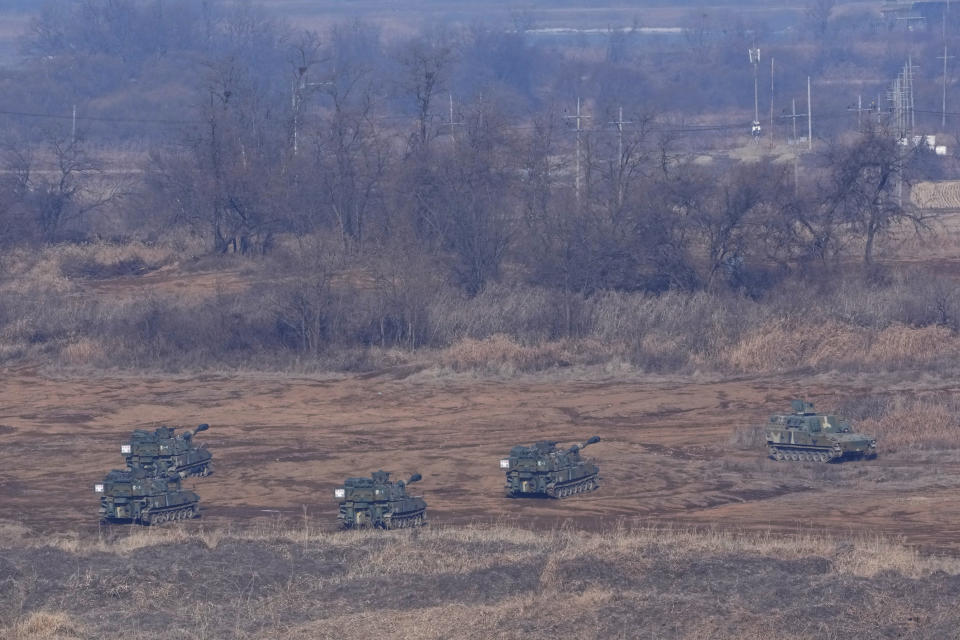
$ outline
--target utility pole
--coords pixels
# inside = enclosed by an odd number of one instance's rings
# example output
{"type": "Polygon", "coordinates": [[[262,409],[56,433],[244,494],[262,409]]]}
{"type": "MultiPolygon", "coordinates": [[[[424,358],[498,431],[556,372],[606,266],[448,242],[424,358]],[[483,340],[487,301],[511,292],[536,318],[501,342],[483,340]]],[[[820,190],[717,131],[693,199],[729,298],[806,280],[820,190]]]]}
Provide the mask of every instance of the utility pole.
{"type": "Polygon", "coordinates": [[[864,109],[862,106],[862,95],[858,94],[857,108],[849,107],[846,109],[849,111],[856,111],[857,115],[858,131],[862,130],[861,129],[861,115],[863,111],[869,111],[869,109],[864,109]]]}
{"type": "Polygon", "coordinates": [[[72,128],[71,139],[73,144],[77,143],[76,142],[76,129],[77,111],[76,104],[73,104],[72,111],[72,128]]]}
{"type": "Polygon", "coordinates": [[[811,80],[809,75],[807,81],[807,108],[808,130],[808,150],[812,150],[812,112],[811,89],[811,80]]]}
{"type": "Polygon", "coordinates": [[[314,82],[306,82],[306,74],[309,68],[306,66],[301,66],[296,69],[297,74],[293,82],[291,98],[293,114],[292,149],[295,156],[298,152],[298,143],[299,125],[301,110],[305,100],[305,91],[309,88],[328,85],[333,85],[334,81],[314,82]]]}
{"type": "Polygon", "coordinates": [[[622,206],[623,202],[624,179],[623,174],[624,165],[623,144],[623,125],[632,123],[633,122],[623,120],[623,110],[621,105],[618,109],[618,120],[608,124],[616,124],[618,132],[618,163],[617,186],[617,192],[618,206],[622,206]]]}
{"type": "Polygon", "coordinates": [[[808,117],[808,113],[797,113],[796,106],[796,102],[795,98],[791,100],[792,113],[788,115],[783,115],[779,117],[783,119],[789,118],[792,120],[793,136],[792,140],[795,145],[798,142],[797,119],[800,118],[808,117]]]}
{"type": "Polygon", "coordinates": [[[448,93],[449,101],[449,120],[447,124],[450,128],[450,134],[452,139],[456,142],[455,131],[455,127],[465,124],[461,121],[454,122],[454,105],[452,97],[452,93],[448,93]]]}
{"type": "Polygon", "coordinates": [[[889,98],[893,108],[894,121],[899,138],[909,144],[909,138],[915,126],[914,100],[913,89],[913,71],[912,58],[908,56],[908,62],[893,83],[889,94],[889,98]]]}
{"type": "Polygon", "coordinates": [[[771,74],[770,91],[770,141],[772,146],[774,143],[774,58],[771,56],[771,66],[770,70],[771,74]]]}
{"type": "Polygon", "coordinates": [[[567,119],[576,119],[576,147],[575,168],[576,172],[575,181],[575,197],[578,205],[580,201],[581,181],[581,135],[582,127],[581,123],[583,119],[589,119],[591,116],[581,115],[581,101],[578,95],[577,102],[577,110],[575,116],[566,116],[567,119]]]}
{"type": "Polygon", "coordinates": [[[297,67],[297,75],[293,82],[292,92],[291,96],[293,115],[292,148],[295,157],[298,152],[298,135],[300,111],[303,100],[303,90],[305,87],[305,74],[308,68],[304,66],[297,67]]]}
{"type": "Polygon", "coordinates": [[[948,55],[947,45],[945,40],[944,47],[944,51],[943,56],[938,56],[938,59],[943,59],[942,101],[941,130],[945,130],[946,122],[946,99],[947,77],[947,70],[948,60],[954,57],[948,55]]]}
{"type": "Polygon", "coordinates": [[[908,81],[909,111],[909,117],[911,134],[915,129],[915,110],[913,86],[913,71],[914,67],[912,64],[912,55],[908,55],[907,75],[908,81]]]}
{"type": "Polygon", "coordinates": [[[901,81],[900,75],[893,81],[888,98],[891,103],[893,120],[894,127],[897,133],[898,141],[903,139],[905,135],[903,112],[903,103],[901,81]]]}
{"type": "Polygon", "coordinates": [[[758,99],[758,69],[760,58],[760,51],[758,47],[753,47],[748,50],[749,60],[753,68],[754,81],[755,115],[752,125],[751,132],[754,138],[758,141],[761,134],[761,129],[759,120],[758,99]]]}
{"type": "MultiPolygon", "coordinates": [[[[779,116],[782,118],[789,118],[792,120],[793,136],[793,144],[796,145],[798,141],[797,136],[797,119],[808,116],[808,114],[798,114],[796,110],[796,101],[795,98],[791,100],[792,112],[790,115],[779,116]]],[[[794,158],[794,193],[797,194],[799,189],[799,180],[798,176],[799,172],[799,158],[800,152],[798,151],[794,158]]],[[[809,97],[808,99],[808,107],[809,105],[809,97]]]]}
{"type": "Polygon", "coordinates": [[[622,170],[624,161],[623,158],[623,125],[628,124],[632,124],[632,121],[623,121],[623,110],[621,105],[618,110],[618,120],[609,123],[617,126],[618,132],[618,167],[622,170]]]}
{"type": "Polygon", "coordinates": [[[949,0],[947,0],[946,6],[942,14],[942,19],[943,57],[942,55],[943,65],[942,94],[942,107],[941,130],[945,130],[946,116],[946,98],[947,76],[947,70],[948,60],[954,56],[948,56],[947,39],[947,17],[949,12],[950,4],[949,0]]]}

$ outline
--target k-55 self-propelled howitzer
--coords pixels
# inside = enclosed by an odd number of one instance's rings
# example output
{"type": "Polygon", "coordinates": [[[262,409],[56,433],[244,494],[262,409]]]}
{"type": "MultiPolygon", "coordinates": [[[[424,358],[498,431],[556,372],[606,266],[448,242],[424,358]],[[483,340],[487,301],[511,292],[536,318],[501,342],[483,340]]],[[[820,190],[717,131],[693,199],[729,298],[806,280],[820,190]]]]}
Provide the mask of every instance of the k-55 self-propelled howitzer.
{"type": "Polygon", "coordinates": [[[567,449],[558,449],[555,441],[542,441],[529,446],[515,446],[510,451],[509,457],[500,460],[500,467],[506,474],[506,492],[509,497],[530,496],[545,496],[561,498],[598,489],[598,467],[594,462],[581,458],[581,450],[601,440],[595,436],[582,443],[573,445],[567,449]]]}
{"type": "Polygon", "coordinates": [[[193,440],[194,435],[209,428],[209,424],[201,424],[192,431],[186,430],[177,435],[174,428],[162,426],[152,431],[138,429],[133,432],[129,444],[121,445],[121,451],[126,457],[126,463],[131,469],[141,468],[148,472],[163,475],[174,472],[182,477],[210,475],[213,471],[212,462],[212,454],[207,450],[205,445],[196,445],[193,440]]]}
{"type": "Polygon", "coordinates": [[[103,522],[131,522],[145,525],[158,524],[169,521],[189,519],[197,516],[199,512],[199,497],[196,493],[182,489],[179,474],[173,473],[165,476],[151,474],[140,468],[124,470],[111,470],[102,482],[95,485],[94,490],[100,497],[100,517],[103,522]]]}
{"type": "Polygon", "coordinates": [[[380,470],[373,473],[370,478],[348,478],[343,486],[335,489],[334,494],[339,503],[338,520],[342,528],[372,527],[386,529],[397,529],[424,525],[426,521],[425,515],[426,503],[421,497],[407,495],[407,485],[421,480],[421,474],[413,474],[406,483],[402,481],[390,481],[388,472],[380,470]]]}
{"type": "Polygon", "coordinates": [[[793,413],[772,415],[765,429],[769,455],[776,460],[828,462],[835,460],[854,458],[872,458],[876,456],[876,441],[872,436],[853,432],[849,421],[845,418],[833,415],[815,413],[813,404],[802,400],[793,400],[792,405],[793,413]]]}

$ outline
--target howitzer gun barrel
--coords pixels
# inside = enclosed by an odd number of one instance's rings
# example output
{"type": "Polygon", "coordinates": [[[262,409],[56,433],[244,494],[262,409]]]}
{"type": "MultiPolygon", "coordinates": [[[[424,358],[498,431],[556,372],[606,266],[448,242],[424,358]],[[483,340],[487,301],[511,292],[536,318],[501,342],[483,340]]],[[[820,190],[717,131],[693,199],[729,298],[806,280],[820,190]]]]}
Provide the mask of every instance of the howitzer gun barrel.
{"type": "Polygon", "coordinates": [[[600,441],[600,436],[593,436],[584,442],[571,446],[569,450],[571,453],[582,449],[592,444],[594,444],[600,441]]]}
{"type": "Polygon", "coordinates": [[[409,479],[407,483],[408,484],[414,483],[420,481],[422,478],[421,474],[417,473],[414,473],[409,479]]]}
{"type": "Polygon", "coordinates": [[[203,423],[199,425],[192,431],[187,431],[182,435],[188,439],[200,432],[205,431],[209,429],[209,424],[203,423]]]}

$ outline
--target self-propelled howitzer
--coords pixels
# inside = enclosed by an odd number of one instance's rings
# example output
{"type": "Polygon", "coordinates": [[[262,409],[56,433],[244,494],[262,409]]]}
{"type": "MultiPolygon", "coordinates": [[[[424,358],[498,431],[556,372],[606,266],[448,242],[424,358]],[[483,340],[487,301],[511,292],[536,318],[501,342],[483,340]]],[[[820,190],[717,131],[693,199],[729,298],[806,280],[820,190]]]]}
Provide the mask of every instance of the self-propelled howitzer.
{"type": "Polygon", "coordinates": [[[338,520],[342,528],[372,527],[386,529],[404,528],[423,525],[427,522],[425,516],[426,504],[423,498],[407,495],[406,486],[422,479],[420,474],[413,474],[406,483],[402,481],[389,481],[389,472],[380,470],[373,473],[370,478],[348,478],[343,486],[335,489],[334,494],[339,503],[338,520]]]}
{"type": "Polygon", "coordinates": [[[100,497],[100,517],[103,522],[131,522],[146,525],[159,524],[167,521],[189,519],[197,516],[199,512],[199,497],[196,493],[182,489],[179,475],[175,473],[167,475],[153,475],[140,468],[124,470],[111,470],[102,482],[95,485],[94,490],[100,497]]]}
{"type": "Polygon", "coordinates": [[[546,496],[560,498],[595,490],[599,486],[598,479],[599,468],[594,462],[582,458],[580,452],[584,448],[601,440],[595,435],[583,443],[574,445],[567,449],[558,449],[555,441],[541,441],[529,446],[518,445],[512,448],[508,458],[500,459],[500,467],[506,474],[506,494],[511,497],[528,496],[546,496]]]}
{"type": "Polygon", "coordinates": [[[794,400],[792,404],[793,414],[776,414],[771,416],[765,430],[769,456],[777,460],[828,462],[848,458],[872,458],[876,456],[876,441],[872,436],[853,432],[848,419],[839,416],[815,413],[813,404],[802,400],[794,400]]]}
{"type": "Polygon", "coordinates": [[[205,445],[195,445],[192,436],[209,428],[209,424],[202,424],[192,431],[186,430],[177,435],[174,428],[162,426],[152,431],[137,429],[132,433],[130,442],[121,446],[121,451],[126,457],[126,463],[130,469],[141,468],[148,472],[164,475],[171,472],[177,473],[182,477],[210,475],[213,471],[212,462],[212,454],[207,450],[205,445]]]}

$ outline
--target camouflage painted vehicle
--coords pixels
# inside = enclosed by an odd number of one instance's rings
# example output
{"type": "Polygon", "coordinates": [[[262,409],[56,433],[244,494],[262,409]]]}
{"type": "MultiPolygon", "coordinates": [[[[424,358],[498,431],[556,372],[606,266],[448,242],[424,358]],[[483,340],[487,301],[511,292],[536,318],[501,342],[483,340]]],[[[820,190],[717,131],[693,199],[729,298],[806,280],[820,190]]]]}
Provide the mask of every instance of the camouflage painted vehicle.
{"type": "Polygon", "coordinates": [[[339,503],[338,521],[343,529],[366,527],[372,527],[386,529],[396,529],[423,525],[427,522],[425,518],[426,502],[420,497],[408,496],[405,486],[421,480],[420,474],[413,474],[406,483],[402,481],[390,481],[388,472],[380,470],[373,473],[370,478],[348,478],[342,487],[336,488],[334,494],[339,503]]]}
{"type": "Polygon", "coordinates": [[[175,434],[175,428],[162,426],[153,431],[149,431],[138,429],[133,432],[130,443],[121,446],[121,451],[126,457],[126,463],[130,469],[141,468],[148,472],[164,475],[171,472],[177,473],[182,477],[210,475],[213,471],[211,454],[204,445],[196,446],[193,442],[193,436],[209,428],[209,424],[201,424],[194,430],[175,434]]]}
{"type": "Polygon", "coordinates": [[[853,432],[848,420],[838,416],[815,413],[813,404],[802,400],[794,400],[792,404],[793,414],[780,414],[771,416],[765,431],[770,457],[777,460],[828,462],[847,458],[876,458],[876,440],[871,436],[853,432]]]}
{"type": "Polygon", "coordinates": [[[508,458],[500,459],[500,468],[506,472],[506,493],[509,497],[532,496],[545,496],[563,498],[571,495],[593,491],[598,487],[598,466],[591,461],[582,458],[580,452],[583,448],[599,441],[599,437],[595,436],[580,444],[576,444],[565,450],[558,449],[555,441],[542,441],[529,446],[518,445],[512,448],[508,458]]]}
{"type": "Polygon", "coordinates": [[[100,512],[101,522],[131,522],[145,525],[158,524],[173,520],[182,520],[196,517],[199,512],[199,495],[190,491],[182,490],[179,474],[173,473],[168,476],[154,476],[141,469],[113,470],[107,474],[102,483],[95,484],[94,491],[100,495],[100,512]]]}

